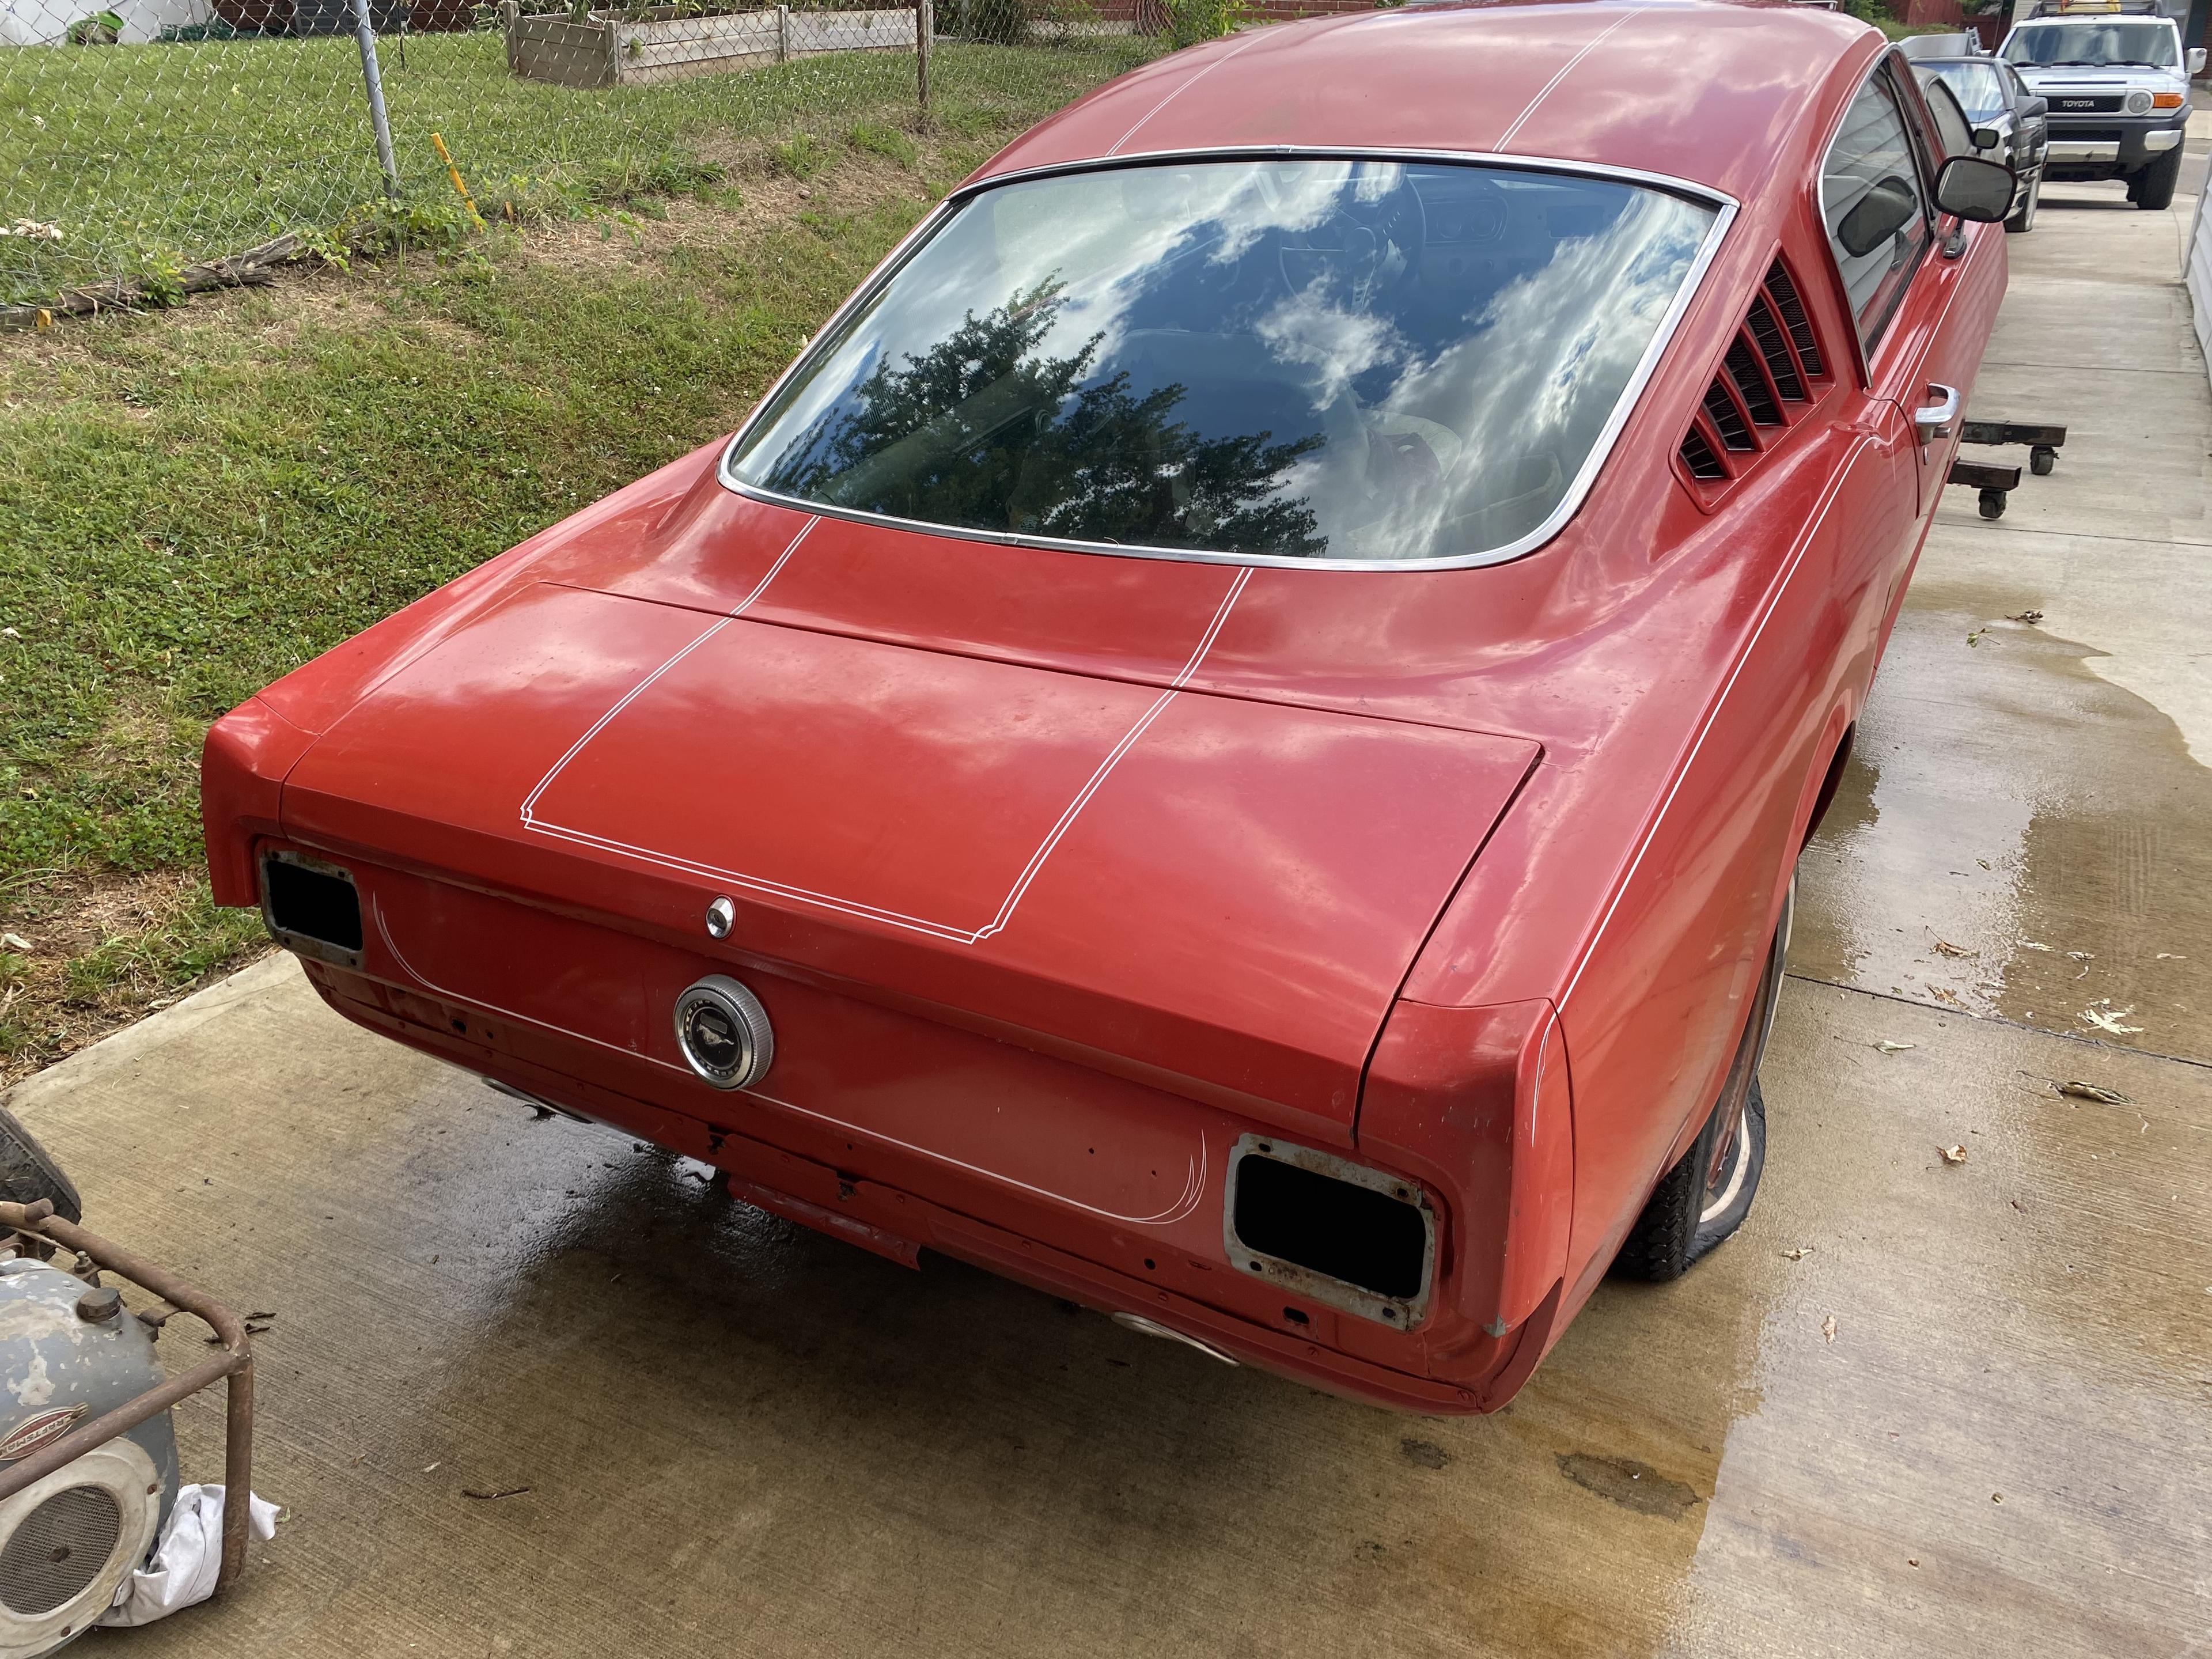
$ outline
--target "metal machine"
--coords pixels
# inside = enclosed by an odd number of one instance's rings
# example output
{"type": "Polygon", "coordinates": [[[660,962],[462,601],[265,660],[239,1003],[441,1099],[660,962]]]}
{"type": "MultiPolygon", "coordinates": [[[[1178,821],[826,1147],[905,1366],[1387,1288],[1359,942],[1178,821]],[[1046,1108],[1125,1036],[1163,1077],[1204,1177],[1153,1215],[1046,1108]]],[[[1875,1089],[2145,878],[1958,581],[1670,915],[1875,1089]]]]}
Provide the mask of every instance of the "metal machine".
{"type": "Polygon", "coordinates": [[[149,1559],[178,1497],[179,1465],[170,1408],[191,1394],[227,1378],[226,1492],[218,1592],[230,1584],[244,1565],[250,1505],[252,1359],[246,1328],[238,1316],[167,1273],[76,1225],[57,1210],[76,1211],[76,1193],[10,1115],[0,1110],[0,1190],[15,1198],[45,1193],[31,1203],[0,1201],[0,1659],[33,1659],[66,1644],[95,1623],[130,1574],[149,1559]],[[190,1313],[215,1332],[216,1353],[172,1380],[155,1351],[159,1328],[178,1311],[190,1313]],[[136,1284],[161,1300],[134,1312],[103,1273],[136,1284]]]}

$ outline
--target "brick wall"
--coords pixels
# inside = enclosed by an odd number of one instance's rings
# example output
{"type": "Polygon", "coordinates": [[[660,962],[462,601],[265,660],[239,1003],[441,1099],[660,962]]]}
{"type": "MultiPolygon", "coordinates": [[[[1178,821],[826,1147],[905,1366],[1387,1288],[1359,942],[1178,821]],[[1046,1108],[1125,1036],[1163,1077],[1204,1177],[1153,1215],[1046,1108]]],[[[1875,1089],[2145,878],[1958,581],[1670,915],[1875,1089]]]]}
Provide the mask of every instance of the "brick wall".
{"type": "Polygon", "coordinates": [[[1372,0],[1255,0],[1251,9],[1267,21],[1293,21],[1303,18],[1368,11],[1375,9],[1372,0]]]}
{"type": "MultiPolygon", "coordinates": [[[[1958,0],[1904,0],[1900,21],[1908,27],[1954,26],[1964,27],[1964,14],[1958,0]]],[[[1892,0],[1892,10],[1897,10],[1895,0],[1892,0]]]]}
{"type": "MultiPolygon", "coordinates": [[[[1303,18],[1373,10],[1373,0],[1247,0],[1257,21],[1270,22],[1293,21],[1303,18]]],[[[1134,21],[1141,30],[1164,28],[1164,7],[1161,0],[1092,0],[1093,9],[1101,20],[1113,22],[1134,21]]]]}

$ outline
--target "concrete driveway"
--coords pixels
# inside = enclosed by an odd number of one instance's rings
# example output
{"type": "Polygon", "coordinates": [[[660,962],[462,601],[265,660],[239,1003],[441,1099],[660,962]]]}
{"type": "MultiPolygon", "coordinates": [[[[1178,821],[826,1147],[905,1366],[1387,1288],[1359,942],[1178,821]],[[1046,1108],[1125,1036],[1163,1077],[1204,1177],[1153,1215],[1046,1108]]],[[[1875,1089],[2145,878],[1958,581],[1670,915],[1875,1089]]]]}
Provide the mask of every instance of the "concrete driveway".
{"type": "MultiPolygon", "coordinates": [[[[2173,277],[2183,217],[2126,210],[2112,185],[2051,188],[2037,231],[2012,241],[2014,288],[1974,410],[2071,426],[2056,476],[2027,481],[1997,525],[1950,492],[1867,716],[1851,780],[1808,861],[1797,947],[1765,1080],[1773,1128],[1765,1189],[1745,1231],[1678,1286],[1607,1285],[1511,1409],[1483,1421],[1401,1419],[1210,1360],[948,1262],[916,1274],[732,1203],[696,1167],[562,1121],[542,1122],[470,1079],[344,1027],[280,957],[24,1084],[11,1103],[83,1186],[89,1222],[274,1322],[260,1342],[260,1488],[292,1510],[232,1599],[140,1632],[98,1633],[87,1651],[119,1655],[1418,1655],[1421,1654],[2179,1656],[2212,1646],[2212,402],[2173,277]],[[2059,1097],[2052,1083],[2080,1078],[2130,1097],[2126,1106],[2059,1097]]],[[[214,1477],[220,1418],[210,1401],[182,1413],[188,1467],[214,1477]]],[[[198,1346],[180,1325],[164,1342],[174,1367],[198,1346]]]]}

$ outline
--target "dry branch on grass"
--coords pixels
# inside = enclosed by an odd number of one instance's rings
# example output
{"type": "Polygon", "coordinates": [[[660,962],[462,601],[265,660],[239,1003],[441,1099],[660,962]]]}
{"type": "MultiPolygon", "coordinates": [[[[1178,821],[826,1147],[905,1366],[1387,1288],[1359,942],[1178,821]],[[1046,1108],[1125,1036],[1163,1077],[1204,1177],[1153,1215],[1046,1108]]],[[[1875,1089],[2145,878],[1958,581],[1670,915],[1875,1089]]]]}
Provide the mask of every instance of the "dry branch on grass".
{"type": "Polygon", "coordinates": [[[106,310],[142,310],[163,307],[178,296],[225,288],[268,285],[275,281],[275,268],[300,257],[304,251],[301,234],[288,233],[237,255],[185,268],[172,283],[157,283],[147,279],[111,281],[69,290],[46,306],[20,304],[0,307],[0,330],[22,330],[50,327],[58,316],[87,316],[106,310]]]}

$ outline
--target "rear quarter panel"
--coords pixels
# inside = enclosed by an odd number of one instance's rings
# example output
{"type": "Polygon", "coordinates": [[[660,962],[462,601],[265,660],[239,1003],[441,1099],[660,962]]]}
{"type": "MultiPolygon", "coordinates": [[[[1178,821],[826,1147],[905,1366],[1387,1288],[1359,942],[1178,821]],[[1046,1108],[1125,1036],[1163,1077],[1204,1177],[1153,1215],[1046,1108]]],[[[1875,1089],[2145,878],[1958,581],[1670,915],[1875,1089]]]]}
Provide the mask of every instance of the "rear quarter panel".
{"type": "Polygon", "coordinates": [[[1546,933],[1577,939],[1555,990],[1572,1077],[1574,1218],[1565,1273],[1570,1314],[1601,1276],[1656,1182],[1700,1125],[1727,1066],[1829,762],[1862,706],[1925,526],[1917,511],[1917,455],[1893,403],[1868,390],[1851,360],[1848,328],[1810,188],[1808,156],[1802,191],[1747,210],[1739,245],[1713,276],[1729,298],[1684,351],[1684,373],[1654,383],[1674,406],[1647,410],[1677,441],[1759,278],[1778,251],[1787,259],[1836,375],[1824,399],[1723,495],[1674,520],[1682,533],[1658,538],[1649,556],[1686,590],[1725,596],[1686,612],[1712,619],[1702,637],[1653,637],[1644,696],[1680,700],[1672,764],[1654,769],[1613,741],[1579,752],[1561,745],[1548,754],[1462,889],[1407,988],[1407,997],[1439,1005],[1479,1003],[1541,989],[1504,981],[1492,964],[1521,951],[1494,948],[1502,941],[1546,933]],[[1580,834],[1577,823],[1605,814],[1637,826],[1612,841],[1580,834]]]}

